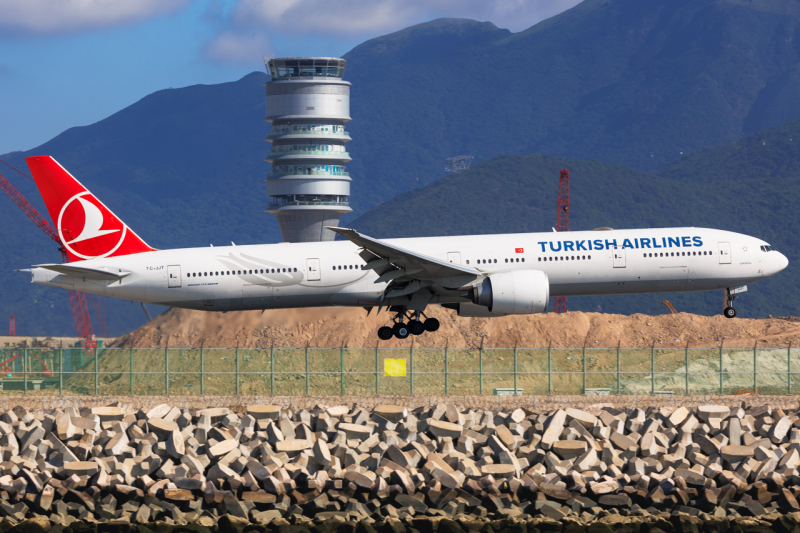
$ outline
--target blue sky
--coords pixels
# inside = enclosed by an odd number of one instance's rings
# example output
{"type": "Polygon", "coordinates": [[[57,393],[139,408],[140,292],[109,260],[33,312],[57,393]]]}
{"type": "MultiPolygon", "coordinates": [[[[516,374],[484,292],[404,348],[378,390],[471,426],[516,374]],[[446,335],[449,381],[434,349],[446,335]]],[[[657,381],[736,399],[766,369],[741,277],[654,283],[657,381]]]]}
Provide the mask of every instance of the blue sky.
{"type": "Polygon", "coordinates": [[[263,56],[311,55],[340,56],[365,40],[439,17],[460,17],[492,22],[517,32],[577,4],[579,0],[380,0],[1,0],[0,5],[0,127],[0,153],[35,148],[70,127],[92,124],[160,89],[232,81],[256,70],[263,70],[263,56]]]}

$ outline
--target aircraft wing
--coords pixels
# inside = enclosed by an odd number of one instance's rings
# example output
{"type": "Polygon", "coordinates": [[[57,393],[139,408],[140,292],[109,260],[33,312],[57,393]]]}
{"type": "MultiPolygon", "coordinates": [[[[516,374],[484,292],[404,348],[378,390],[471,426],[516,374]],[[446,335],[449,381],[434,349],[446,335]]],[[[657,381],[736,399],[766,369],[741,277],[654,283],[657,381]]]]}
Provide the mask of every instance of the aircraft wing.
{"type": "Polygon", "coordinates": [[[104,270],[75,266],[71,264],[43,264],[34,266],[38,268],[42,268],[57,272],[61,274],[85,278],[95,280],[118,280],[131,274],[128,272],[119,272],[117,273],[104,270]]]}
{"type": "Polygon", "coordinates": [[[362,252],[362,258],[368,263],[361,269],[374,269],[380,275],[376,282],[383,282],[391,280],[427,280],[435,282],[444,278],[451,278],[455,280],[462,280],[466,277],[476,277],[482,274],[478,270],[468,267],[451,263],[413,251],[407,250],[361,234],[353,229],[333,227],[326,228],[343,236],[369,253],[362,252]]]}

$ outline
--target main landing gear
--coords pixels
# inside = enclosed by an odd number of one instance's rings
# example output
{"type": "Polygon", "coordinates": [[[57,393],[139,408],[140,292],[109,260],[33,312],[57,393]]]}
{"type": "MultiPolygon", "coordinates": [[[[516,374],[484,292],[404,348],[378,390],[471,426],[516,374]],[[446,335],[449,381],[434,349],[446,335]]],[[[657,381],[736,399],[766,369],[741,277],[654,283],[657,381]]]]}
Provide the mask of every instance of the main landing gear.
{"type": "Polygon", "coordinates": [[[729,287],[726,291],[726,306],[723,311],[723,315],[727,318],[732,318],[736,317],[737,313],[733,306],[733,301],[739,298],[731,293],[729,287]]]}
{"type": "Polygon", "coordinates": [[[393,327],[385,326],[379,328],[378,335],[381,340],[388,340],[394,337],[401,339],[405,339],[411,335],[417,336],[422,334],[427,331],[432,332],[437,331],[441,325],[437,319],[426,317],[421,311],[416,311],[411,314],[404,308],[402,309],[392,309],[396,314],[393,327]],[[420,315],[425,317],[424,323],[420,318],[420,315]],[[403,321],[408,319],[408,324],[403,321]]]}

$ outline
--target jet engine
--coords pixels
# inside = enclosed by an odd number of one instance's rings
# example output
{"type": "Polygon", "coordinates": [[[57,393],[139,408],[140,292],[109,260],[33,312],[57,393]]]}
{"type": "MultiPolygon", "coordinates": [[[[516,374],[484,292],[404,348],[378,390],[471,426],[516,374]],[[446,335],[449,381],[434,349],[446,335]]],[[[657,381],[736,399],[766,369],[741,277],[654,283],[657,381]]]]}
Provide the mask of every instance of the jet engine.
{"type": "Polygon", "coordinates": [[[522,270],[495,274],[491,274],[482,280],[470,293],[473,304],[486,308],[492,316],[516,314],[530,314],[541,313],[546,310],[549,297],[549,279],[543,271],[533,270],[522,270]]]}

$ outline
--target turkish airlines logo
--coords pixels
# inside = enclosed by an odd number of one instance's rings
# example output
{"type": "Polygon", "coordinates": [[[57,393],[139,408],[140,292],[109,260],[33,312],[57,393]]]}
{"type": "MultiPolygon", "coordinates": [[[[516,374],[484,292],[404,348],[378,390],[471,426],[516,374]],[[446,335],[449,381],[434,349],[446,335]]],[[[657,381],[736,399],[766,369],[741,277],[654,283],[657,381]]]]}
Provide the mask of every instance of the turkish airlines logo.
{"type": "Polygon", "coordinates": [[[524,253],[524,249],[522,248],[515,248],[515,253],[524,253]]]}
{"type": "Polygon", "coordinates": [[[63,206],[58,216],[57,227],[62,243],[72,254],[83,259],[90,259],[109,256],[119,248],[123,241],[128,228],[86,190],[70,198],[63,206]]]}

